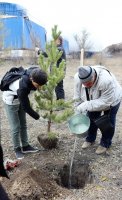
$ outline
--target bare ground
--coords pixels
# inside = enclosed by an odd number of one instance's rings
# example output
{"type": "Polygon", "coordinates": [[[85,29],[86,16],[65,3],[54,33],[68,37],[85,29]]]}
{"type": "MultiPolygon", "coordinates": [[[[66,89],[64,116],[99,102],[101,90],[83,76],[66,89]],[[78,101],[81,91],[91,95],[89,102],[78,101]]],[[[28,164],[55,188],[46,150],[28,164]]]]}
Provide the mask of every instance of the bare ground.
{"type": "MultiPolygon", "coordinates": [[[[60,169],[62,169],[66,163],[70,163],[73,151],[74,142],[75,140],[74,136],[70,134],[67,123],[63,123],[59,125],[52,124],[52,129],[59,133],[59,140],[57,149],[49,150],[44,150],[40,145],[37,140],[37,136],[46,129],[46,123],[37,121],[28,116],[27,115],[28,125],[28,130],[30,143],[39,147],[41,149],[38,153],[26,155],[22,162],[18,167],[13,170],[9,172],[10,180],[2,179],[2,183],[8,194],[11,200],[17,199],[28,200],[33,200],[37,199],[43,200],[47,199],[50,200],[54,199],[59,200],[92,200],[96,199],[103,200],[118,200],[122,199],[122,129],[122,118],[121,120],[122,112],[122,107],[121,105],[117,118],[117,124],[116,131],[111,149],[104,155],[96,155],[95,151],[99,143],[100,137],[100,132],[98,135],[96,142],[94,146],[87,150],[82,150],[81,146],[85,138],[78,139],[74,158],[74,163],[82,167],[82,165],[88,164],[92,173],[92,182],[86,182],[85,187],[78,189],[69,189],[57,184],[59,182],[60,169]]],[[[15,159],[12,146],[9,127],[8,123],[3,106],[2,99],[1,102],[0,108],[1,118],[1,122],[2,144],[4,151],[5,158],[15,159]]],[[[79,65],[79,60],[67,60],[67,73],[64,81],[65,83],[66,99],[72,99],[73,95],[73,77],[79,65]]],[[[107,60],[107,67],[115,74],[122,85],[122,66],[120,60],[122,59],[115,59],[107,60]]],[[[9,64],[5,65],[0,65],[0,75],[4,74],[5,71],[12,66],[13,65],[9,64]]],[[[86,64],[94,63],[94,60],[85,60],[86,64]]]]}

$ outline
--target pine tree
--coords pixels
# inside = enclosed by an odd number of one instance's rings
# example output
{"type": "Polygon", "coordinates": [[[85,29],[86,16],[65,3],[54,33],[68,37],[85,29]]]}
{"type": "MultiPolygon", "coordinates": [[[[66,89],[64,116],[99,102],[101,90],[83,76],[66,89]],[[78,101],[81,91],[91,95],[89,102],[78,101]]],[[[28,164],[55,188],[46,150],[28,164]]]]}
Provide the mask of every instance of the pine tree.
{"type": "Polygon", "coordinates": [[[47,58],[44,57],[44,55],[40,54],[39,61],[40,68],[47,72],[48,76],[48,83],[41,88],[40,90],[35,93],[36,107],[38,111],[40,111],[43,118],[47,119],[47,132],[48,134],[51,133],[51,122],[60,123],[67,120],[68,117],[72,115],[73,112],[72,107],[72,102],[68,101],[67,103],[64,99],[56,100],[55,95],[55,88],[60,81],[64,78],[65,74],[65,70],[66,64],[64,60],[60,63],[59,67],[57,69],[57,60],[61,57],[62,53],[62,52],[58,50],[56,44],[55,45],[55,41],[60,35],[61,33],[62,32],[57,30],[57,25],[55,25],[53,29],[52,27],[52,38],[53,38],[50,42],[46,44],[46,50],[47,58]],[[55,111],[59,108],[62,108],[65,109],[59,112],[55,111]]]}

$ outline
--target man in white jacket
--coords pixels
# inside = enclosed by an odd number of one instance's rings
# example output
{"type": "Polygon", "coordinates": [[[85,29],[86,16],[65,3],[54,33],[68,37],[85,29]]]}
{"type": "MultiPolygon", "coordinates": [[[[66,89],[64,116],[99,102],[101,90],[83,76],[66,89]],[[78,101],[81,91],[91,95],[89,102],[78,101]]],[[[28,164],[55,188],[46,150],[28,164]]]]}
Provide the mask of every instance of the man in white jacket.
{"type": "Polygon", "coordinates": [[[75,82],[74,87],[74,91],[75,109],[77,113],[87,113],[91,121],[90,126],[86,140],[83,144],[82,147],[84,149],[90,146],[95,142],[97,134],[97,130],[98,128],[95,122],[96,119],[101,116],[101,113],[108,114],[110,115],[110,121],[112,125],[112,127],[109,131],[107,130],[101,131],[102,136],[100,142],[100,144],[96,151],[97,154],[101,154],[106,152],[107,150],[111,145],[113,136],[114,136],[116,120],[116,115],[119,108],[122,96],[122,89],[118,82],[113,74],[108,71],[104,66],[98,66],[85,66],[79,67],[78,71],[75,75],[74,80],[75,82]]]}

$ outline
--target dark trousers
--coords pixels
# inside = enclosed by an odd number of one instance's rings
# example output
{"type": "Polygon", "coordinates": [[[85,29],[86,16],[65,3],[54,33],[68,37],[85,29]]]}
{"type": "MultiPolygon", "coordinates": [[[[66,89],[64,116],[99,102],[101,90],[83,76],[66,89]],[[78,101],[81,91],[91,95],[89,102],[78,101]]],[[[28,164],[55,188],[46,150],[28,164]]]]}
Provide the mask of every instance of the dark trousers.
{"type": "Polygon", "coordinates": [[[10,200],[6,192],[0,183],[0,200],[10,200]]]}
{"type": "Polygon", "coordinates": [[[57,100],[61,99],[65,99],[65,94],[63,86],[63,80],[59,82],[55,89],[56,96],[57,100]]]}
{"type": "MultiPolygon", "coordinates": [[[[115,106],[111,107],[111,109],[103,112],[105,113],[103,114],[108,114],[108,112],[110,116],[110,120],[113,126],[113,127],[109,132],[107,131],[101,132],[102,135],[100,143],[101,146],[108,148],[111,146],[113,136],[114,136],[115,131],[116,119],[116,115],[120,106],[120,103],[119,103],[115,106]]],[[[94,142],[96,140],[97,132],[98,129],[95,123],[94,124],[94,120],[95,120],[100,116],[102,111],[98,112],[88,112],[88,116],[89,116],[91,122],[90,127],[88,131],[88,134],[86,138],[86,141],[90,142],[94,142]]]]}

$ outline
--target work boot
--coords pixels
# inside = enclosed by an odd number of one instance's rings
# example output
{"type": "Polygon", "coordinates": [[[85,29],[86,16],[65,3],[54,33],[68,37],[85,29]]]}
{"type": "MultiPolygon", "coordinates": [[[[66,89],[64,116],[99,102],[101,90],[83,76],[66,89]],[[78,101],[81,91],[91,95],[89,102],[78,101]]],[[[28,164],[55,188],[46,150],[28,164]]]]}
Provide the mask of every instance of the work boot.
{"type": "Polygon", "coordinates": [[[96,151],[96,154],[101,154],[106,153],[107,149],[107,148],[100,145],[99,146],[96,151]]]}
{"type": "Polygon", "coordinates": [[[91,146],[93,143],[85,141],[82,146],[82,149],[85,149],[91,146]]]}

